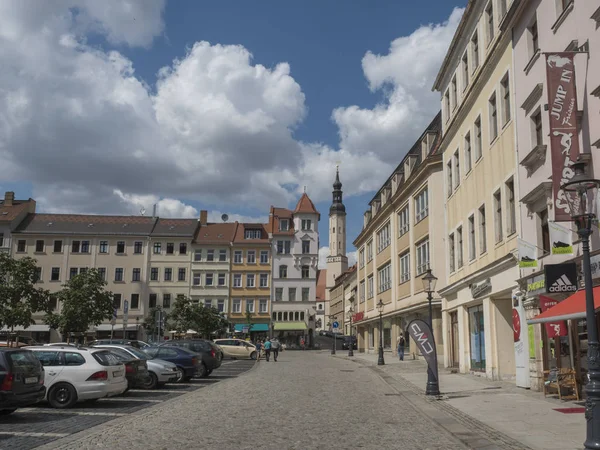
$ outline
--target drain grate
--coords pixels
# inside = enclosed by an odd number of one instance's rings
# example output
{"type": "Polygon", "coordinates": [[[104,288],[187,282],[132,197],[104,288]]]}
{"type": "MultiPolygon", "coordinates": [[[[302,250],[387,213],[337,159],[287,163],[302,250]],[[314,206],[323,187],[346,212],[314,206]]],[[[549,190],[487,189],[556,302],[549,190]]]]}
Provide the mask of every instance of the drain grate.
{"type": "Polygon", "coordinates": [[[354,370],[346,369],[342,369],[339,371],[344,372],[354,372],[354,370]]]}
{"type": "Polygon", "coordinates": [[[396,393],[388,393],[384,394],[384,396],[399,396],[402,394],[396,393]]]}

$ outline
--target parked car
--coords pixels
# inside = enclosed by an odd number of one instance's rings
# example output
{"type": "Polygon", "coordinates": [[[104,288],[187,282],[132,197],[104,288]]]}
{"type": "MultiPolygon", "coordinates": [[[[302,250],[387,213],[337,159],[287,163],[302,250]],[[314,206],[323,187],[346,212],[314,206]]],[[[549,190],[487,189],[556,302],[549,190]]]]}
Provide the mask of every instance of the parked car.
{"type": "Polygon", "coordinates": [[[115,347],[109,347],[105,349],[115,355],[125,366],[125,375],[128,382],[128,388],[145,388],[150,381],[150,377],[147,365],[146,359],[142,360],[119,348],[115,347]]]}
{"type": "Polygon", "coordinates": [[[25,349],[15,348],[2,348],[0,351],[0,415],[6,415],[12,413],[20,407],[30,406],[44,399],[46,392],[46,388],[44,385],[44,370],[40,362],[31,351],[25,349]]]}
{"type": "Polygon", "coordinates": [[[54,347],[65,347],[63,346],[79,348],[80,347],[78,344],[70,343],[61,342],[57,343],[53,343],[43,344],[43,346],[54,347]]]}
{"type": "Polygon", "coordinates": [[[248,342],[241,339],[229,338],[231,339],[217,339],[213,342],[221,348],[225,356],[233,359],[244,358],[256,359],[257,356],[256,347],[252,344],[248,342]]]}
{"type": "Polygon", "coordinates": [[[46,399],[53,408],[68,408],[74,406],[77,401],[95,400],[122,394],[129,387],[125,374],[125,365],[106,349],[63,347],[56,347],[40,346],[38,347],[29,347],[41,363],[45,370],[46,399]]]}
{"type": "Polygon", "coordinates": [[[195,376],[207,376],[206,374],[207,370],[202,362],[202,358],[200,354],[191,351],[185,348],[172,346],[162,346],[146,347],[142,350],[152,359],[158,359],[167,361],[175,364],[183,373],[183,378],[179,381],[188,381],[195,376]]]}
{"type": "Polygon", "coordinates": [[[163,346],[173,346],[187,349],[201,355],[202,363],[203,367],[200,368],[199,376],[204,377],[209,376],[213,371],[219,367],[224,356],[223,350],[216,344],[210,341],[201,339],[188,339],[184,340],[170,340],[160,345],[163,346]]]}
{"type": "Polygon", "coordinates": [[[162,386],[166,383],[172,383],[180,381],[183,377],[183,371],[174,364],[165,360],[155,359],[151,359],[147,354],[140,350],[130,346],[118,345],[95,345],[94,348],[102,348],[119,350],[138,360],[142,360],[146,363],[149,376],[143,386],[145,389],[154,389],[162,386]]]}
{"type": "Polygon", "coordinates": [[[350,346],[350,342],[352,345],[353,350],[357,350],[357,340],[355,336],[344,336],[344,340],[342,344],[342,349],[347,350],[349,350],[350,346]]]}
{"type": "Polygon", "coordinates": [[[93,341],[89,344],[90,346],[99,345],[111,344],[120,345],[126,345],[141,349],[142,349],[151,345],[141,340],[105,339],[101,339],[93,341]]]}

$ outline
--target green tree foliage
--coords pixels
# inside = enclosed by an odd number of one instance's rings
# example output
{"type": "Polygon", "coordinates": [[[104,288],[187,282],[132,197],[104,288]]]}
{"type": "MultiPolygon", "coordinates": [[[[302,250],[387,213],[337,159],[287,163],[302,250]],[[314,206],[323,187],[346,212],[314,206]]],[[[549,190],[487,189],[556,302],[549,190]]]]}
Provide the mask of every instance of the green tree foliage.
{"type": "Polygon", "coordinates": [[[35,323],[32,315],[37,312],[49,312],[50,304],[50,295],[49,291],[35,286],[38,275],[35,259],[28,257],[15,259],[4,253],[0,253],[0,328],[6,327],[12,331],[17,326],[27,327],[35,323]]]}
{"type": "Polygon", "coordinates": [[[165,331],[164,329],[158,330],[156,323],[156,313],[161,310],[164,318],[164,323],[167,327],[167,322],[170,318],[170,314],[164,310],[159,306],[150,309],[149,313],[144,320],[144,327],[147,333],[152,336],[160,336],[164,335],[165,331]]]}
{"type": "Polygon", "coordinates": [[[223,330],[227,328],[229,324],[222,314],[217,309],[205,307],[196,303],[192,303],[187,297],[178,297],[169,316],[169,327],[179,333],[184,333],[191,329],[196,331],[200,335],[205,338],[210,338],[212,334],[223,330]]]}
{"type": "Polygon", "coordinates": [[[61,305],[60,313],[49,313],[46,317],[46,321],[51,327],[60,331],[63,336],[69,336],[73,333],[85,333],[92,326],[96,326],[113,317],[113,294],[105,289],[106,283],[96,269],[91,269],[71,278],[57,295],[61,305]]]}

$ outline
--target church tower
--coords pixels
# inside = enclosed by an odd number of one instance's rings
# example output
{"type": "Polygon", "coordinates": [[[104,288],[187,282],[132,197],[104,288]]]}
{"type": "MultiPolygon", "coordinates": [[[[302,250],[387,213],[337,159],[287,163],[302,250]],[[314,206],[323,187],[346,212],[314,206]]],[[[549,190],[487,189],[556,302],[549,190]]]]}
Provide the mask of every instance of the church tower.
{"type": "Polygon", "coordinates": [[[342,187],[339,177],[339,168],[336,168],[336,178],[333,184],[333,199],[329,214],[329,255],[327,258],[327,290],[335,285],[335,278],[339,276],[348,269],[348,260],[346,254],[346,212],[342,197],[343,196],[342,187]]]}

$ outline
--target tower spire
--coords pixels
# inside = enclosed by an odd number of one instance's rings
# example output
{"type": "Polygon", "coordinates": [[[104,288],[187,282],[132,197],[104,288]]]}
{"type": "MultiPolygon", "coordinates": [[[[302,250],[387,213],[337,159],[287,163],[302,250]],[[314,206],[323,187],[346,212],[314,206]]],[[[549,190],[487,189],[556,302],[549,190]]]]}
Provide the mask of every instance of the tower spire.
{"type": "Polygon", "coordinates": [[[336,165],[336,176],[335,180],[333,184],[332,199],[332,204],[330,208],[330,215],[336,213],[340,213],[345,214],[345,207],[343,203],[343,197],[342,184],[339,177],[339,165],[336,165]]]}

